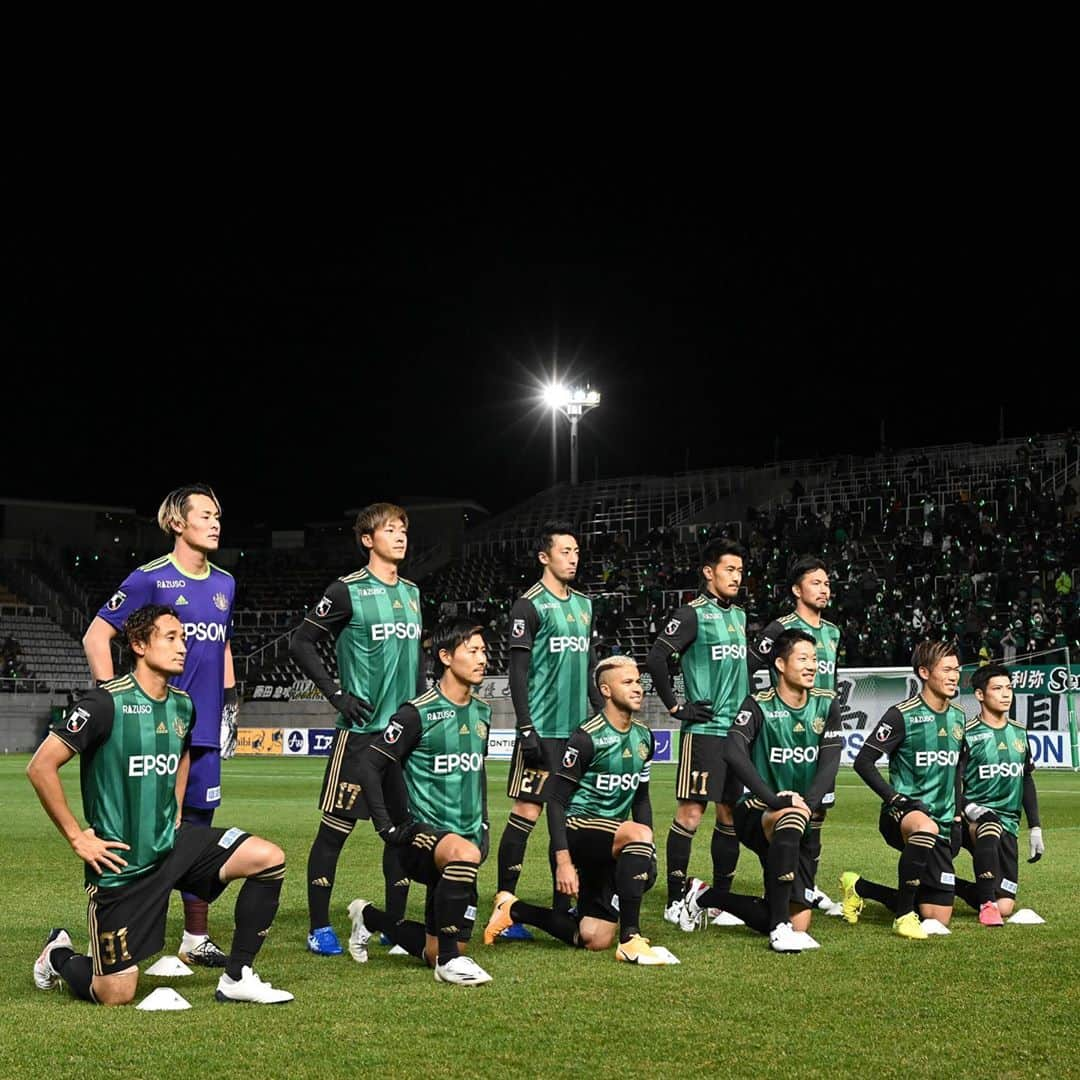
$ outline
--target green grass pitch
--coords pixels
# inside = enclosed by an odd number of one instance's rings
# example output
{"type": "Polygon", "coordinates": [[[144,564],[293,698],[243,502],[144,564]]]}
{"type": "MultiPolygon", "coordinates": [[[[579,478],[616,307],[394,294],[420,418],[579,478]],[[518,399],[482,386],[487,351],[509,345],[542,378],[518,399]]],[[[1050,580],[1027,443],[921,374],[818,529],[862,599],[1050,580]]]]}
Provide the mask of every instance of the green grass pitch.
{"type": "MultiPolygon", "coordinates": [[[[652,788],[662,877],[643,905],[643,931],[682,959],[678,967],[639,969],[616,963],[613,955],[574,951],[537,932],[537,941],[484,947],[480,935],[496,882],[493,858],[481,869],[479,922],[471,950],[495,981],[477,989],[441,985],[413,958],[390,957],[376,944],[367,965],[306,953],[305,863],[319,815],[315,806],[324,759],[239,759],[226,763],[220,824],[237,824],[283,846],[289,868],[277,921],[257,964],[262,976],[296,994],[296,1002],[278,1008],[218,1005],[213,999],[216,972],[170,981],[194,1006],[181,1014],[97,1008],[32,986],[31,965],[50,926],[67,925],[79,948],[87,945],[80,865],[46,818],[24,776],[25,755],[0,759],[0,865],[4,866],[0,927],[0,1077],[307,1077],[394,1076],[767,1077],[867,1076],[1061,1077],[1077,1074],[1077,945],[1072,917],[1080,863],[1080,775],[1048,771],[1037,774],[1047,854],[1038,865],[1021,864],[1020,904],[1039,911],[1047,925],[987,930],[959,903],[951,937],[911,943],[892,936],[887,912],[869,903],[857,927],[815,913],[812,932],[823,948],[798,956],[773,955],[762,938],[742,928],[685,934],[662,922],[664,842],[673,807],[673,768],[655,767],[652,788]]],[[[837,806],[824,831],[821,886],[836,897],[839,872],[852,868],[883,882],[894,880],[896,859],[876,833],[877,801],[849,770],[840,771],[837,806]]],[[[357,895],[381,901],[378,840],[364,822],[345,845],[331,911],[340,937],[348,933],[345,905],[357,895]]],[[[530,844],[519,894],[537,903],[549,897],[545,834],[540,826],[530,844]]],[[[494,764],[489,775],[494,847],[506,820],[505,765],[494,764]]],[[[228,949],[236,884],[211,909],[211,928],[228,949]]],[[[744,849],[736,881],[737,891],[756,891],[761,879],[756,859],[744,849]]],[[[709,877],[708,827],[695,844],[691,872],[709,877]]],[[[179,899],[171,906],[167,950],[180,942],[179,899]]],[[[77,813],[77,764],[63,773],[77,813]]],[[[138,999],[165,980],[142,978],[138,999]]],[[[410,910],[419,911],[423,887],[414,886],[410,910]]],[[[970,860],[963,853],[957,867],[970,877],[970,860]]]]}

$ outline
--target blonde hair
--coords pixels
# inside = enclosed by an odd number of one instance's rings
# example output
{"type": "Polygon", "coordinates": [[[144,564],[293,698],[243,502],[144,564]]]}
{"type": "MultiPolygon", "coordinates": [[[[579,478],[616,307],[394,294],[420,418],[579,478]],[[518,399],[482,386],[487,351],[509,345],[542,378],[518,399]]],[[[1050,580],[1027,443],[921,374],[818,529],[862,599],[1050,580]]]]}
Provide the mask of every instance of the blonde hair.
{"type": "Polygon", "coordinates": [[[378,502],[363,508],[358,514],[354,526],[354,531],[359,544],[361,535],[372,535],[377,529],[388,521],[397,518],[401,520],[406,529],[408,528],[408,516],[404,508],[389,502],[378,502]]]}
{"type": "Polygon", "coordinates": [[[190,509],[190,500],[193,495],[202,495],[211,499],[221,515],[221,503],[209,485],[197,483],[177,488],[166,496],[158,509],[157,518],[159,527],[166,535],[174,536],[173,524],[178,522],[183,524],[190,509]]]}
{"type": "Polygon", "coordinates": [[[616,654],[607,657],[600,661],[595,668],[594,677],[598,686],[601,685],[601,679],[603,674],[618,667],[634,666],[638,666],[636,662],[632,657],[621,654],[616,654]]]}

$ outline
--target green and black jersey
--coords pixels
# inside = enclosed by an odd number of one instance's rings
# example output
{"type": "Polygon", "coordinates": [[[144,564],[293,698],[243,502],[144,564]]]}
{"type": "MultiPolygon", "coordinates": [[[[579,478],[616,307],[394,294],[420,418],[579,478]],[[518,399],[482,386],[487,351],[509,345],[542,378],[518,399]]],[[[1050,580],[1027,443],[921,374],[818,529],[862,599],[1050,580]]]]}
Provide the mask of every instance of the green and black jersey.
{"type": "Polygon", "coordinates": [[[771,685],[775,686],[778,676],[773,665],[772,650],[775,642],[781,633],[788,630],[800,630],[811,635],[815,641],[818,664],[818,671],[815,681],[815,688],[835,691],[837,687],[837,662],[841,636],[839,627],[825,619],[815,628],[794,611],[774,620],[767,625],[749,650],[749,663],[751,678],[758,690],[766,690],[771,685]]]}
{"type": "Polygon", "coordinates": [[[567,818],[625,821],[629,816],[640,786],[648,784],[653,753],[653,736],[648,726],[633,719],[628,730],[620,731],[601,712],[584,723],[571,734],[556,775],[574,788],[566,806],[567,818]]]}
{"type": "Polygon", "coordinates": [[[956,812],[956,790],[957,768],[964,739],[966,718],[960,707],[950,704],[941,712],[933,710],[919,695],[888,709],[864,744],[860,757],[866,752],[888,755],[889,761],[889,781],[896,792],[921,801],[930,807],[930,815],[947,836],[956,812]]]}
{"type": "Polygon", "coordinates": [[[745,612],[738,605],[722,603],[710,593],[704,592],[688,604],[677,609],[657,639],[656,645],[663,645],[679,658],[684,681],[685,698],[687,702],[708,701],[714,714],[711,720],[691,725],[689,729],[696,735],[722,736],[727,733],[749,689],[748,675],[745,612]]]}
{"type": "Polygon", "coordinates": [[[537,582],[512,606],[508,642],[511,650],[527,650],[529,654],[527,694],[529,716],[538,737],[566,739],[589,713],[589,680],[592,633],[592,603],[586,595],[572,589],[565,600],[548,591],[542,582],[537,582]]]}
{"type": "Polygon", "coordinates": [[[485,761],[491,712],[491,706],[475,696],[465,705],[454,704],[436,688],[405,704],[393,715],[379,739],[372,742],[369,752],[382,754],[400,764],[408,795],[410,811],[414,819],[437,829],[450,831],[482,846],[485,819],[486,787],[485,761]]]}
{"type": "Polygon", "coordinates": [[[413,582],[401,577],[392,585],[383,582],[366,567],[332,582],[318,603],[307,613],[305,621],[334,639],[338,668],[338,678],[343,690],[372,705],[373,720],[365,725],[350,724],[341,714],[337,718],[337,726],[354,732],[375,733],[382,731],[396,710],[423,689],[424,681],[421,659],[422,618],[419,589],[413,582]]]}
{"type": "Polygon", "coordinates": [[[980,716],[967,722],[964,739],[963,803],[975,803],[997,813],[1004,828],[1015,836],[1019,831],[1020,812],[1023,802],[1025,780],[1034,770],[1025,727],[1013,720],[1008,720],[1003,728],[995,728],[984,722],[980,716]]]}
{"type": "Polygon", "coordinates": [[[168,685],[166,698],[159,701],[147,695],[131,674],[110,681],[86,695],[50,732],[80,756],[80,776],[84,815],[99,838],[127,843],[131,849],[122,853],[127,865],[116,871],[108,869],[99,874],[86,864],[85,882],[105,888],[123,886],[153,871],[174,847],[177,815],[176,776],[182,756],[187,752],[195,717],[193,702],[185,692],[168,685]]]}

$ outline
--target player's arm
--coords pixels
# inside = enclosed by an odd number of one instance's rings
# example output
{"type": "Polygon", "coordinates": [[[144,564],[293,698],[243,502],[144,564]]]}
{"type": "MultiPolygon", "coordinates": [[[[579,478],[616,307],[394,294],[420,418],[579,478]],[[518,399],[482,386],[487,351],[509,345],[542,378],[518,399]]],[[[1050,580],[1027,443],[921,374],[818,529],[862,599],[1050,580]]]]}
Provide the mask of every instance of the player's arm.
{"type": "Polygon", "coordinates": [[[650,730],[650,739],[649,754],[641,781],[636,791],[631,807],[631,817],[633,821],[651,828],[653,827],[653,817],[649,790],[650,780],[650,772],[649,763],[652,759],[655,749],[654,739],[650,730]]]}
{"type": "Polygon", "coordinates": [[[112,642],[119,631],[99,616],[95,616],[83,637],[82,644],[91,675],[98,684],[113,679],[115,672],[112,653],[112,642]]]}
{"type": "Polygon", "coordinates": [[[410,704],[404,704],[391,718],[385,730],[360,757],[359,770],[362,789],[367,800],[373,825],[380,837],[387,843],[403,842],[407,838],[406,821],[393,821],[388,810],[384,791],[386,778],[392,769],[400,769],[402,763],[421,738],[421,725],[418,711],[410,704]]]}
{"type": "Polygon", "coordinates": [[[154,600],[154,585],[152,577],[139,571],[134,571],[125,579],[117,590],[99,610],[83,637],[83,646],[92,677],[99,683],[112,679],[115,674],[111,646],[129,614],[154,600]]]}
{"type": "Polygon", "coordinates": [[[547,822],[556,864],[556,889],[566,895],[576,895],[578,888],[578,875],[570,857],[566,832],[566,807],[593,757],[592,739],[579,728],[571,734],[555,777],[554,784],[546,806],[547,822]]]}
{"type": "Polygon", "coordinates": [[[819,747],[818,761],[813,784],[804,799],[812,813],[820,808],[824,799],[834,788],[842,753],[843,741],[841,710],[838,702],[833,700],[819,747]]]}
{"type": "Polygon", "coordinates": [[[764,629],[753,644],[748,645],[747,654],[749,679],[754,690],[761,691],[769,689],[772,684],[772,649],[775,642],[784,629],[779,620],[773,620],[764,629]]]}
{"type": "Polygon", "coordinates": [[[78,703],[45,739],[38,748],[27,768],[27,776],[47,814],[70,845],[73,851],[99,874],[107,870],[120,870],[128,864],[118,852],[129,849],[129,845],[121,841],[97,837],[92,827],[83,830],[70,809],[58,771],[79,752],[91,750],[106,739],[112,727],[112,698],[105,692],[93,692],[78,703]]]}
{"type": "Polygon", "coordinates": [[[669,665],[672,657],[683,652],[697,637],[697,617],[694,609],[686,605],[676,610],[651,648],[646,661],[646,666],[658,696],[670,713],[682,722],[693,723],[711,719],[711,702],[678,703],[672,682],[669,665]]]}
{"type": "Polygon", "coordinates": [[[903,742],[905,731],[904,720],[899,710],[894,706],[888,709],[861,748],[854,761],[855,772],[884,802],[888,803],[898,799],[905,799],[882,776],[877,767],[877,759],[883,753],[890,757],[903,742]]]}
{"type": "Polygon", "coordinates": [[[588,673],[587,677],[588,689],[588,700],[594,713],[602,711],[605,705],[605,701],[595,680],[595,670],[599,661],[595,639],[591,639],[588,657],[588,673]]]}
{"type": "Polygon", "coordinates": [[[177,808],[177,827],[179,826],[183,811],[184,801],[190,770],[190,748],[191,736],[195,726],[195,713],[193,708],[191,722],[185,737],[183,748],[176,775],[175,793],[177,808]]]}
{"type": "Polygon", "coordinates": [[[525,765],[534,766],[541,763],[541,745],[531,718],[528,696],[528,678],[532,649],[536,633],[540,625],[539,616],[533,604],[524,598],[518,598],[511,610],[509,640],[509,683],[516,724],[516,737],[521,743],[525,765]]]}
{"type": "Polygon", "coordinates": [[[334,581],[328,588],[318,603],[308,612],[300,626],[294,631],[290,643],[290,655],[304,673],[319,689],[330,703],[350,722],[362,724],[371,719],[371,705],[344,690],[331,676],[318,652],[318,644],[325,641],[335,642],[352,617],[352,605],[347,586],[342,581],[334,581]]]}
{"type": "Polygon", "coordinates": [[[416,693],[418,697],[425,693],[428,689],[427,674],[427,658],[425,652],[423,641],[423,632],[421,626],[421,632],[420,639],[417,643],[418,653],[417,678],[416,693]]]}
{"type": "Polygon", "coordinates": [[[759,704],[749,695],[743,702],[732,726],[722,743],[724,757],[735,774],[750,791],[752,795],[773,810],[786,808],[793,805],[793,796],[789,794],[780,795],[761,777],[750,756],[750,750],[760,732],[764,720],[759,704]]]}
{"type": "Polygon", "coordinates": [[[1036,788],[1034,780],[1034,762],[1028,745],[1024,766],[1022,801],[1023,807],[1029,830],[1030,863],[1038,861],[1046,851],[1042,835],[1036,788]]]}
{"type": "Polygon", "coordinates": [[[222,759],[230,759],[235,755],[238,729],[239,700],[236,685],[235,669],[231,647],[231,639],[226,638],[224,650],[224,693],[219,738],[219,748],[222,759]]]}

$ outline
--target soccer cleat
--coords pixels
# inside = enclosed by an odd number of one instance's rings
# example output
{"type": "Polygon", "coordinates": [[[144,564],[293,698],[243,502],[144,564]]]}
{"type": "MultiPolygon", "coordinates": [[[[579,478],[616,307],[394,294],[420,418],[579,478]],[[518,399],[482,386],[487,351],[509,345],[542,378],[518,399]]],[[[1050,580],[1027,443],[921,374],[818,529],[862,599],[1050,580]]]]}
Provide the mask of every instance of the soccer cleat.
{"type": "Polygon", "coordinates": [[[922,928],[928,936],[948,936],[952,933],[944,924],[937,920],[932,918],[928,918],[921,921],[922,928]]]}
{"type": "Polygon", "coordinates": [[[633,934],[628,941],[620,943],[616,950],[616,957],[617,961],[649,966],[665,965],[671,962],[666,957],[650,948],[650,941],[639,934],[633,934]]]}
{"type": "Polygon", "coordinates": [[[193,935],[185,931],[177,954],[181,960],[189,965],[213,968],[220,968],[225,966],[227,955],[206,935],[193,935]]]}
{"type": "Polygon", "coordinates": [[[518,898],[513,893],[505,890],[496,894],[492,913],[484,930],[483,936],[484,944],[489,945],[493,944],[497,937],[501,936],[515,925],[509,911],[518,898]]]}
{"type": "Polygon", "coordinates": [[[73,943],[66,929],[60,928],[55,928],[50,932],[42,951],[33,966],[33,977],[35,985],[39,990],[46,991],[56,988],[60,982],[60,975],[52,965],[51,960],[52,950],[57,947],[73,949],[73,943]]]}
{"type": "Polygon", "coordinates": [[[864,906],[864,900],[856,891],[855,885],[861,876],[854,872],[849,871],[842,873],[840,880],[842,917],[847,923],[855,925],[864,906]]]}
{"type": "Polygon", "coordinates": [[[385,947],[389,947],[393,944],[390,938],[384,933],[380,932],[379,938],[379,942],[380,946],[385,947]]]}
{"type": "Polygon", "coordinates": [[[826,913],[832,908],[836,906],[833,900],[819,888],[815,886],[813,897],[810,905],[826,913]]]}
{"type": "Polygon", "coordinates": [[[465,955],[460,955],[444,964],[435,963],[434,976],[435,981],[461,985],[474,986],[481,985],[492,981],[492,977],[473,960],[465,955]]]}
{"type": "Polygon", "coordinates": [[[777,925],[769,934],[769,946],[772,951],[783,953],[799,953],[806,948],[800,934],[794,930],[790,922],[784,922],[777,925]]]}
{"type": "Polygon", "coordinates": [[[803,951],[817,950],[821,948],[820,943],[806,932],[800,931],[795,931],[795,936],[802,944],[803,951]]]}
{"type": "Polygon", "coordinates": [[[692,921],[697,925],[702,925],[706,917],[706,911],[698,904],[698,900],[710,887],[708,883],[693,876],[688,883],[683,899],[683,911],[688,921],[692,921]]]}
{"type": "Polygon", "coordinates": [[[342,954],[343,950],[335,932],[331,926],[325,926],[314,930],[309,933],[307,940],[307,949],[316,955],[333,956],[342,954]]]}
{"type": "Polygon", "coordinates": [[[711,909],[710,907],[709,912],[712,916],[710,921],[710,925],[721,927],[732,927],[745,925],[744,921],[733,914],[719,909],[711,909]]]}
{"type": "Polygon", "coordinates": [[[675,925],[679,924],[683,906],[682,899],[671,902],[664,910],[663,917],[665,921],[675,925]]]}
{"type": "Polygon", "coordinates": [[[513,923],[508,927],[499,935],[499,940],[522,941],[530,941],[534,940],[534,935],[529,931],[527,927],[519,923],[513,923]]]}
{"type": "Polygon", "coordinates": [[[220,976],[215,995],[217,1002],[239,1002],[259,1004],[276,1004],[290,1002],[295,998],[291,993],[273,987],[269,982],[263,982],[250,966],[243,965],[240,980],[234,980],[224,973],[220,976]]]}
{"type": "Polygon", "coordinates": [[[996,904],[990,900],[982,904],[980,908],[978,917],[980,924],[989,927],[996,927],[1004,925],[1004,921],[996,904]]]}
{"type": "Polygon", "coordinates": [[[363,920],[363,912],[370,902],[358,898],[349,903],[347,911],[352,924],[348,944],[350,956],[358,963],[366,963],[368,959],[367,946],[372,933],[366,927],[363,920]]]}
{"type": "Polygon", "coordinates": [[[929,936],[921,924],[918,916],[913,910],[893,921],[893,932],[902,937],[913,940],[926,940],[929,936]]]}

